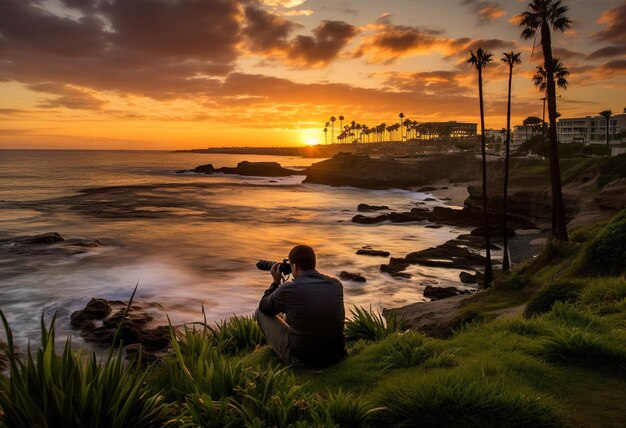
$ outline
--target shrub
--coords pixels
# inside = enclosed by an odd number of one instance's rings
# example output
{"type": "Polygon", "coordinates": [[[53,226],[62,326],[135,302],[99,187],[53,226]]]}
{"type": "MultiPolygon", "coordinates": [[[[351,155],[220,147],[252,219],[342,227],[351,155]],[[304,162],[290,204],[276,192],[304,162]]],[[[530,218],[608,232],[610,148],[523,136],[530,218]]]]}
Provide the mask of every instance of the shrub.
{"type": "Polygon", "coordinates": [[[213,400],[219,400],[226,397],[234,395],[235,389],[244,384],[248,380],[249,374],[242,366],[241,361],[224,357],[212,344],[203,330],[189,329],[187,328],[181,338],[174,337],[171,343],[176,357],[163,360],[162,374],[164,385],[167,385],[170,392],[170,398],[184,401],[187,394],[209,395],[213,400]]]}
{"type": "Polygon", "coordinates": [[[4,413],[4,422],[7,426],[22,427],[65,427],[78,426],[141,427],[158,425],[163,421],[166,409],[162,395],[149,390],[146,385],[146,372],[141,370],[139,358],[136,364],[124,365],[120,347],[101,363],[93,353],[84,362],[81,353],[72,351],[71,339],[67,339],[62,354],[58,356],[55,346],[55,316],[48,329],[41,318],[41,345],[33,359],[30,349],[23,360],[15,355],[11,330],[4,314],[0,311],[7,338],[10,379],[0,373],[0,406],[4,413]]]}
{"type": "Polygon", "coordinates": [[[608,278],[598,278],[589,280],[589,284],[581,293],[581,302],[588,304],[601,304],[605,305],[609,303],[617,302],[626,298],[626,279],[623,277],[612,277],[608,278]]]}
{"type": "Polygon", "coordinates": [[[519,291],[531,287],[535,284],[531,276],[522,273],[518,271],[513,271],[511,274],[503,278],[501,282],[497,283],[495,288],[502,290],[519,291]]]}
{"type": "Polygon", "coordinates": [[[586,331],[578,329],[562,330],[556,332],[550,337],[546,338],[543,344],[542,355],[551,361],[558,361],[575,363],[597,368],[607,368],[616,369],[622,372],[626,372],[626,349],[623,344],[614,344],[614,342],[602,336],[592,334],[586,331]]]}
{"type": "Polygon", "coordinates": [[[246,350],[250,350],[266,343],[264,335],[256,319],[252,316],[232,316],[229,320],[225,320],[220,323],[216,323],[215,326],[206,325],[211,335],[211,340],[214,346],[218,348],[221,352],[229,354],[235,354],[246,350]]]}
{"type": "Polygon", "coordinates": [[[371,308],[367,310],[361,307],[355,307],[349,310],[353,318],[346,322],[345,327],[345,333],[347,341],[353,341],[361,339],[372,341],[376,341],[384,338],[394,333],[401,332],[404,328],[404,322],[392,314],[386,319],[378,312],[374,312],[371,308]]]}
{"type": "Polygon", "coordinates": [[[603,160],[599,167],[600,174],[597,182],[599,188],[603,187],[610,182],[616,179],[622,178],[626,178],[626,154],[622,154],[617,156],[616,156],[603,160]]]}
{"type": "Polygon", "coordinates": [[[387,345],[381,358],[381,365],[384,371],[392,369],[403,368],[416,366],[424,362],[434,355],[434,351],[431,346],[425,344],[423,338],[413,333],[409,333],[401,336],[399,341],[387,345]]]}
{"type": "Polygon", "coordinates": [[[588,245],[583,255],[582,264],[579,269],[579,274],[605,276],[614,276],[626,273],[626,210],[621,210],[611,221],[588,245]]]}
{"type": "Polygon", "coordinates": [[[328,421],[332,422],[333,426],[337,425],[341,427],[367,427],[372,416],[383,409],[379,407],[375,408],[372,403],[350,393],[344,393],[341,389],[336,393],[332,393],[324,400],[317,399],[317,407],[313,409],[313,421],[328,421]]]}
{"type": "Polygon", "coordinates": [[[519,392],[514,386],[502,381],[490,380],[481,374],[471,374],[460,375],[452,374],[442,375],[436,372],[436,375],[427,375],[409,383],[391,387],[384,391],[380,403],[386,409],[375,417],[381,425],[396,427],[412,427],[419,423],[419,427],[483,427],[487,426],[526,427],[551,427],[559,425],[556,412],[543,397],[537,396],[531,397],[519,392]]]}
{"type": "Polygon", "coordinates": [[[529,302],[525,311],[524,316],[528,318],[542,314],[550,311],[555,302],[571,302],[577,300],[584,285],[581,281],[565,281],[563,282],[556,282],[545,287],[536,293],[529,302]]]}

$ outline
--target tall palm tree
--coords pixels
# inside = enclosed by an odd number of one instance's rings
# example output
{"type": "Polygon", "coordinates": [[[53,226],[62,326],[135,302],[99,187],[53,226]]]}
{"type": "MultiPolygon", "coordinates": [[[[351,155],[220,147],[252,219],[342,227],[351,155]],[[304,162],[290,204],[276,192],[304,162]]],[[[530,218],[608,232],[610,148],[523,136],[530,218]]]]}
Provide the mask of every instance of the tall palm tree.
{"type": "Polygon", "coordinates": [[[490,227],[488,219],[487,177],[486,170],[486,145],[484,115],[483,88],[483,81],[482,76],[483,70],[487,65],[493,61],[491,53],[479,47],[476,54],[470,50],[470,56],[467,62],[471,64],[477,69],[478,75],[478,82],[481,126],[481,140],[482,162],[482,194],[484,217],[485,236],[486,260],[484,275],[484,288],[490,287],[493,277],[493,272],[490,249],[491,245],[490,240],[490,227]]]}
{"type": "Polygon", "coordinates": [[[330,118],[331,126],[331,144],[335,143],[334,142],[334,124],[336,120],[337,120],[335,116],[331,116],[330,118]]]}
{"type": "Polygon", "coordinates": [[[611,110],[605,110],[599,113],[599,115],[603,116],[606,120],[606,136],[607,152],[607,156],[610,156],[609,135],[609,133],[610,119],[613,113],[611,110]]]}
{"type": "Polygon", "coordinates": [[[343,123],[344,119],[345,119],[343,115],[339,115],[338,118],[340,122],[340,129],[343,129],[343,123]]]}
{"type": "Polygon", "coordinates": [[[507,221],[508,211],[508,192],[509,170],[510,145],[511,141],[511,95],[513,70],[514,66],[521,64],[521,53],[511,52],[503,53],[502,62],[506,63],[509,67],[508,95],[507,114],[507,122],[505,148],[505,167],[504,182],[503,205],[503,216],[502,214],[503,227],[502,231],[503,237],[503,263],[502,268],[503,272],[508,272],[510,269],[510,261],[508,253],[507,221]]]}
{"type": "Polygon", "coordinates": [[[525,39],[532,39],[539,35],[543,53],[546,76],[546,93],[548,101],[549,124],[549,155],[552,194],[553,222],[552,236],[557,239],[567,241],[568,237],[565,220],[565,210],[563,201],[560,168],[558,154],[558,143],[556,123],[557,104],[556,99],[556,90],[554,76],[554,64],[552,52],[551,30],[563,32],[571,27],[572,21],[567,15],[569,8],[563,4],[562,0],[531,0],[526,11],[521,14],[520,26],[522,30],[521,37],[525,39]]]}
{"type": "Polygon", "coordinates": [[[403,140],[403,129],[402,129],[404,125],[404,118],[405,116],[403,112],[401,112],[399,113],[400,123],[400,137],[401,143],[403,140]]]}
{"type": "Polygon", "coordinates": [[[328,128],[326,127],[324,127],[323,131],[324,133],[325,139],[325,143],[327,146],[328,142],[327,135],[328,128]]]}

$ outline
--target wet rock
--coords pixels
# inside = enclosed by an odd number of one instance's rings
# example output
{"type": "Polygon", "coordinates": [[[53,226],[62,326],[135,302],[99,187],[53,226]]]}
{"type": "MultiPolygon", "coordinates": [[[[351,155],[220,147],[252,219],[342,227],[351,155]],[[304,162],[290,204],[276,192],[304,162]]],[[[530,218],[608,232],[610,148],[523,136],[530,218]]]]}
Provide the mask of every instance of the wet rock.
{"type": "Polygon", "coordinates": [[[206,165],[202,165],[195,167],[192,171],[196,173],[210,174],[216,171],[212,164],[204,164],[206,165]]]}
{"type": "Polygon", "coordinates": [[[283,168],[278,162],[255,162],[243,161],[238,163],[237,167],[233,168],[224,167],[215,171],[223,173],[243,175],[246,176],[252,176],[275,177],[297,175],[299,171],[283,168]]]}
{"type": "Polygon", "coordinates": [[[396,223],[417,222],[427,220],[424,214],[420,212],[411,212],[397,213],[392,213],[388,214],[388,218],[391,222],[396,223]]]}
{"type": "Polygon", "coordinates": [[[358,214],[352,218],[352,222],[360,224],[375,224],[383,222],[388,220],[388,215],[381,215],[374,217],[369,217],[358,214]]]}
{"type": "Polygon", "coordinates": [[[351,273],[346,271],[342,271],[340,274],[340,278],[343,280],[348,280],[358,282],[362,282],[362,283],[366,282],[366,278],[364,277],[359,273],[351,273]]]}
{"type": "Polygon", "coordinates": [[[92,298],[83,310],[76,311],[71,314],[71,325],[74,327],[78,327],[82,328],[83,322],[103,319],[111,313],[112,309],[111,305],[104,299],[96,298],[92,298]]]}
{"type": "MultiPolygon", "coordinates": [[[[148,328],[148,323],[153,320],[153,316],[144,310],[144,305],[134,304],[126,311],[127,302],[119,301],[109,301],[94,298],[88,304],[84,310],[74,312],[71,317],[72,326],[81,330],[81,334],[85,340],[109,346],[117,344],[121,342],[125,345],[142,344],[142,349],[148,352],[157,352],[163,350],[169,345],[171,338],[169,326],[160,326],[153,328],[148,328]],[[112,306],[122,307],[111,315],[112,306]],[[100,324],[97,320],[102,320],[100,324]]],[[[151,307],[160,307],[160,305],[153,303],[147,303],[151,307]]]]}
{"type": "Polygon", "coordinates": [[[141,358],[141,364],[145,366],[152,364],[159,361],[163,357],[155,352],[149,351],[140,343],[137,343],[126,346],[125,350],[126,354],[126,359],[131,360],[136,360],[137,358],[141,358]]]}
{"type": "Polygon", "coordinates": [[[426,192],[431,192],[437,190],[437,188],[435,187],[430,186],[426,186],[417,190],[417,192],[425,193],[426,192]]]}
{"type": "Polygon", "coordinates": [[[388,264],[382,264],[379,268],[381,272],[387,273],[395,278],[410,278],[411,276],[409,273],[402,272],[411,264],[405,260],[401,258],[393,258],[393,256],[388,264]]]}
{"type": "Polygon", "coordinates": [[[436,287],[428,285],[425,288],[423,293],[424,297],[429,298],[433,300],[438,300],[447,298],[459,295],[464,293],[460,290],[455,287],[436,287]]]}
{"type": "Polygon", "coordinates": [[[423,200],[423,201],[428,202],[436,202],[437,200],[437,199],[429,197],[424,199],[423,200]]]}
{"type": "Polygon", "coordinates": [[[43,245],[56,243],[64,241],[64,238],[59,234],[55,232],[50,232],[52,233],[47,233],[33,236],[29,237],[21,238],[21,242],[25,244],[39,245],[43,245]]]}
{"type": "Polygon", "coordinates": [[[481,272],[476,272],[473,274],[464,271],[459,274],[459,278],[462,283],[469,284],[476,284],[483,281],[484,276],[481,272]]]}
{"type": "Polygon", "coordinates": [[[383,210],[387,210],[391,209],[389,207],[385,205],[379,206],[374,205],[370,205],[362,203],[358,205],[357,210],[357,211],[361,212],[376,211],[383,210]]]}
{"type": "Polygon", "coordinates": [[[443,227],[442,225],[434,224],[430,224],[425,226],[427,228],[434,229],[438,229],[443,227]]]}
{"type": "Polygon", "coordinates": [[[102,246],[104,244],[98,239],[70,239],[65,241],[66,244],[72,246],[89,248],[98,247],[102,246]]]}
{"type": "Polygon", "coordinates": [[[362,249],[357,250],[356,254],[359,255],[378,256],[387,257],[391,254],[387,251],[362,248],[362,249]]]}

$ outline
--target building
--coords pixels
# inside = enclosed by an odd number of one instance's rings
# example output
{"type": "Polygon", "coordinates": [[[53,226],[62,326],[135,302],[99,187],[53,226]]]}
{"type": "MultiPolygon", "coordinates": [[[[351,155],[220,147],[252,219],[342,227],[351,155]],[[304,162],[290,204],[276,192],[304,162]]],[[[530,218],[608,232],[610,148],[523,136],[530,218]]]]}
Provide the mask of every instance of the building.
{"type": "Polygon", "coordinates": [[[525,142],[530,139],[535,135],[540,135],[540,129],[536,126],[532,126],[518,125],[513,128],[512,132],[511,143],[511,150],[516,150],[525,142]]]}
{"type": "MultiPolygon", "coordinates": [[[[606,119],[601,116],[585,116],[587,117],[569,118],[560,118],[557,124],[557,130],[560,143],[606,144],[606,119]]],[[[609,123],[609,133],[611,142],[616,142],[620,141],[617,135],[622,131],[626,130],[626,113],[611,116],[609,123]]]]}

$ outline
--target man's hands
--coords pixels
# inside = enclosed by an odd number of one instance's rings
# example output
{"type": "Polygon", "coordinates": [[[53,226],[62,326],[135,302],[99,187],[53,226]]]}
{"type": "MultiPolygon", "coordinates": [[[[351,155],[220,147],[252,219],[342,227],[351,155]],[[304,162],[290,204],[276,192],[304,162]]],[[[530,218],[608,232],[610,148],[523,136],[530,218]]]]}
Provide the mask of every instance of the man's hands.
{"type": "Polygon", "coordinates": [[[274,280],[273,283],[277,285],[281,284],[283,280],[283,277],[279,269],[280,263],[274,263],[270,270],[270,272],[274,280]]]}

